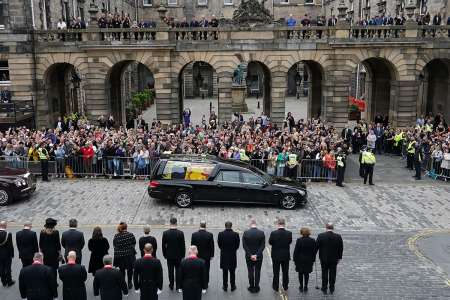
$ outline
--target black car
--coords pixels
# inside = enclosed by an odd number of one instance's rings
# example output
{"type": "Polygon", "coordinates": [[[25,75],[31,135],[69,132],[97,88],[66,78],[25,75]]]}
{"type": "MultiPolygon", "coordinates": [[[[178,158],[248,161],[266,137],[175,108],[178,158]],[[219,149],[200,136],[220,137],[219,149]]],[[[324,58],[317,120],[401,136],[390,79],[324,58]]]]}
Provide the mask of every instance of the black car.
{"type": "Polygon", "coordinates": [[[35,191],[36,187],[36,179],[34,175],[30,173],[25,169],[9,168],[0,168],[0,206],[6,205],[16,200],[28,197],[35,191]]]}
{"type": "Polygon", "coordinates": [[[170,158],[159,160],[152,172],[151,180],[148,189],[150,197],[163,200],[174,200],[179,207],[184,208],[191,206],[193,202],[243,203],[264,204],[277,205],[285,209],[294,209],[300,205],[305,205],[307,201],[307,195],[306,186],[301,182],[287,178],[273,177],[256,168],[244,163],[215,159],[195,159],[170,158]]]}

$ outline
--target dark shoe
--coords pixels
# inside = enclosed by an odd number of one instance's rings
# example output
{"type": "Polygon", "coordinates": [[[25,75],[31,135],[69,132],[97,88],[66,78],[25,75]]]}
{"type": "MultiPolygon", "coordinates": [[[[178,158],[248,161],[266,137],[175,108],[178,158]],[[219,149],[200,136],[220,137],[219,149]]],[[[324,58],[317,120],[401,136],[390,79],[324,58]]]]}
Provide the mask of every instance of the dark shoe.
{"type": "Polygon", "coordinates": [[[227,292],[227,288],[228,287],[224,286],[221,288],[226,292],[227,292]]]}
{"type": "Polygon", "coordinates": [[[171,290],[175,289],[174,288],[173,284],[169,284],[169,289],[171,290]]]}
{"type": "Polygon", "coordinates": [[[308,291],[308,287],[306,285],[304,288],[304,292],[306,293],[308,291]]]}
{"type": "Polygon", "coordinates": [[[260,287],[259,286],[254,288],[255,292],[255,293],[259,293],[260,291],[260,287]]]}
{"type": "Polygon", "coordinates": [[[284,291],[288,291],[288,287],[283,287],[284,291]]]}
{"type": "Polygon", "coordinates": [[[363,183],[366,184],[366,182],[363,183]]]}
{"type": "Polygon", "coordinates": [[[272,287],[275,292],[279,292],[279,288],[273,287],[272,287]]]}
{"type": "Polygon", "coordinates": [[[344,185],[340,184],[336,184],[336,186],[340,187],[344,187],[344,185]]]}
{"type": "Polygon", "coordinates": [[[368,184],[373,186],[374,184],[375,183],[370,183],[368,184]]]}
{"type": "Polygon", "coordinates": [[[299,289],[300,292],[302,293],[304,290],[304,288],[300,286],[299,289]]]}
{"type": "Polygon", "coordinates": [[[330,294],[333,294],[335,290],[335,288],[334,287],[330,287],[330,294]]]}
{"type": "Polygon", "coordinates": [[[321,288],[321,291],[324,292],[322,293],[326,295],[327,293],[327,288],[321,288]]]}
{"type": "Polygon", "coordinates": [[[236,286],[232,286],[231,289],[232,292],[236,290],[236,286]]]}
{"type": "Polygon", "coordinates": [[[130,291],[133,287],[133,286],[132,282],[128,282],[128,288],[130,291]]]}
{"type": "Polygon", "coordinates": [[[6,285],[9,287],[13,286],[15,283],[15,282],[16,281],[12,280],[6,285]]]}
{"type": "Polygon", "coordinates": [[[421,180],[421,178],[416,177],[415,180],[421,180]]]}
{"type": "Polygon", "coordinates": [[[254,287],[250,287],[250,286],[247,288],[250,293],[254,293],[255,291],[254,287]]]}

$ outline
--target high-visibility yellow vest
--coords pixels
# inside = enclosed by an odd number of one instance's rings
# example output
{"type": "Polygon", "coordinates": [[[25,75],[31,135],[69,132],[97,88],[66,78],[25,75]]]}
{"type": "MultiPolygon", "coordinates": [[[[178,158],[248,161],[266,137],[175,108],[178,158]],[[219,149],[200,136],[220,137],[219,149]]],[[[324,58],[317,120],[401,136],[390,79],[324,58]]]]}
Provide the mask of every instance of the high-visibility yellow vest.
{"type": "Polygon", "coordinates": [[[338,155],[340,156],[337,156],[337,163],[338,167],[344,167],[344,162],[342,156],[338,155]]]}
{"type": "Polygon", "coordinates": [[[251,160],[249,158],[246,154],[246,153],[244,149],[240,149],[242,150],[239,150],[240,158],[241,161],[247,161],[251,160]]]}
{"type": "Polygon", "coordinates": [[[407,150],[408,154],[415,154],[415,146],[416,142],[414,141],[410,141],[407,147],[407,150]]]}
{"type": "Polygon", "coordinates": [[[46,149],[44,148],[39,148],[38,151],[39,159],[42,160],[47,160],[48,158],[48,153],[46,149]]]}
{"type": "Polygon", "coordinates": [[[287,164],[292,167],[296,165],[297,165],[297,155],[295,153],[291,153],[290,155],[289,153],[288,160],[287,164]]]}
{"type": "Polygon", "coordinates": [[[431,132],[433,131],[433,127],[432,125],[427,123],[427,124],[424,125],[424,131],[427,132],[431,132]]]}
{"type": "Polygon", "coordinates": [[[394,136],[394,146],[397,147],[399,142],[403,140],[403,132],[400,132],[400,133],[394,136]]]}
{"type": "Polygon", "coordinates": [[[374,165],[376,163],[376,159],[374,154],[366,151],[367,152],[363,152],[362,159],[362,164],[374,165]]]}

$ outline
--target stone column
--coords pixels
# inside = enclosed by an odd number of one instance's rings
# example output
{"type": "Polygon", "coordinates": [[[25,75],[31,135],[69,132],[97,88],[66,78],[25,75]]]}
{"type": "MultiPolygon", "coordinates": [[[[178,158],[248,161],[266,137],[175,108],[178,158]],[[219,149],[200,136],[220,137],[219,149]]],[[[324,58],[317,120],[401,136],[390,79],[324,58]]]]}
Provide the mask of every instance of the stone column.
{"type": "Polygon", "coordinates": [[[271,113],[270,115],[272,122],[282,125],[285,118],[285,97],[287,85],[287,72],[279,70],[281,71],[276,71],[272,72],[272,76],[271,105],[271,113]]]}
{"type": "Polygon", "coordinates": [[[222,123],[226,121],[230,121],[233,112],[232,107],[232,73],[230,72],[217,70],[218,80],[218,112],[215,112],[218,114],[219,122],[222,123]]]}

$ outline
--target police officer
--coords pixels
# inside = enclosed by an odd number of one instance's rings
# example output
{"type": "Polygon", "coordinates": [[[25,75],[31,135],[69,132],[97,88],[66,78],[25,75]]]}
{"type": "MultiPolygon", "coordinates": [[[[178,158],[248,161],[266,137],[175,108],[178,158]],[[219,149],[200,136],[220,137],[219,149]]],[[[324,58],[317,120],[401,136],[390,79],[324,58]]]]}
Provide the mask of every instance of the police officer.
{"type": "Polygon", "coordinates": [[[40,143],[38,150],[38,154],[41,164],[41,168],[42,180],[45,181],[49,182],[48,175],[48,163],[49,155],[47,150],[45,147],[45,143],[43,142],[40,143]]]}
{"type": "Polygon", "coordinates": [[[337,173],[336,186],[343,187],[343,185],[342,183],[344,179],[345,169],[346,158],[345,153],[341,150],[340,150],[336,158],[337,162],[337,173]]]}
{"type": "Polygon", "coordinates": [[[413,177],[415,177],[416,180],[421,180],[421,170],[423,158],[423,153],[421,147],[421,146],[418,142],[415,147],[415,152],[413,162],[414,162],[415,174],[413,177]]]}
{"type": "Polygon", "coordinates": [[[412,137],[411,136],[407,145],[407,164],[406,168],[413,170],[414,159],[415,155],[416,142],[414,138],[412,137]]]}
{"type": "Polygon", "coordinates": [[[375,155],[372,153],[372,149],[368,148],[365,152],[362,153],[362,163],[363,163],[365,167],[364,176],[364,184],[368,183],[367,182],[367,178],[369,177],[369,185],[374,185],[373,182],[373,172],[376,161],[375,155]]]}
{"type": "Polygon", "coordinates": [[[297,154],[295,153],[289,153],[288,157],[287,166],[287,177],[292,178],[297,178],[297,167],[298,163],[297,158],[297,154]]]}
{"type": "Polygon", "coordinates": [[[138,259],[135,263],[134,268],[133,280],[136,291],[140,289],[140,300],[158,300],[158,293],[162,292],[163,280],[163,272],[161,262],[156,258],[152,255],[153,251],[153,247],[151,243],[144,244],[143,250],[144,254],[142,258],[138,259]]]}
{"type": "Polygon", "coordinates": [[[362,158],[363,154],[366,150],[367,147],[365,146],[360,150],[359,159],[360,166],[359,169],[359,174],[361,178],[364,178],[365,168],[365,166],[363,162],[362,163],[362,158]]]}

